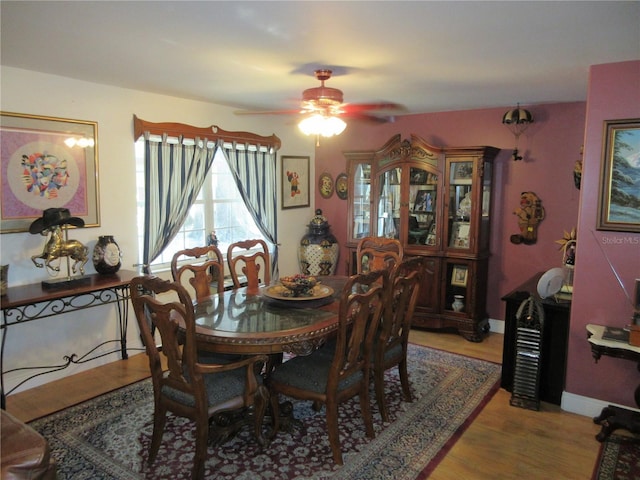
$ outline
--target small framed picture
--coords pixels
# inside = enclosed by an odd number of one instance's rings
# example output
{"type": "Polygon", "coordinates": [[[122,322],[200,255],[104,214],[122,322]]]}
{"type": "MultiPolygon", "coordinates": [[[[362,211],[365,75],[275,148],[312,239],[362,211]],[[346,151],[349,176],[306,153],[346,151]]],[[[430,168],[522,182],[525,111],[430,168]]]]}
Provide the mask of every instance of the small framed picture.
{"type": "Polygon", "coordinates": [[[454,286],[466,287],[467,285],[468,267],[465,265],[454,265],[452,271],[451,281],[451,285],[454,286]]]}
{"type": "Polygon", "coordinates": [[[453,222],[450,240],[450,247],[459,248],[469,248],[469,244],[470,222],[453,222]]]}
{"type": "Polygon", "coordinates": [[[282,209],[308,207],[310,203],[310,182],[309,177],[310,161],[310,157],[306,156],[282,156],[282,209]]]}
{"type": "Polygon", "coordinates": [[[425,245],[431,246],[435,246],[436,244],[436,225],[434,220],[431,225],[430,229],[425,242],[425,245]]]}
{"type": "Polygon", "coordinates": [[[452,181],[458,183],[470,183],[472,179],[473,169],[473,163],[469,161],[470,162],[451,162],[451,172],[452,181]]]}
{"type": "Polygon", "coordinates": [[[433,212],[434,206],[434,193],[430,190],[419,190],[416,194],[414,203],[413,212],[416,213],[424,213],[433,212]]]}
{"type": "Polygon", "coordinates": [[[427,183],[428,176],[428,172],[424,170],[412,167],[411,166],[410,173],[410,185],[423,185],[427,183]]]}

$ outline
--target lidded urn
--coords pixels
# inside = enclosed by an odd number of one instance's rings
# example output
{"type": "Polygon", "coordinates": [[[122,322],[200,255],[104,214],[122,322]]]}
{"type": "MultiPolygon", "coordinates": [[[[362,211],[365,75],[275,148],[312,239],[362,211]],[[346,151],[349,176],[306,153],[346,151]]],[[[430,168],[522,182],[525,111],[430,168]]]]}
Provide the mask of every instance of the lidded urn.
{"type": "Polygon", "coordinates": [[[339,254],[339,246],[336,237],[331,233],[329,224],[323,215],[321,209],[317,209],[313,218],[308,225],[308,233],[301,238],[299,249],[299,259],[300,269],[303,274],[317,276],[322,276],[333,275],[335,271],[339,254]]]}

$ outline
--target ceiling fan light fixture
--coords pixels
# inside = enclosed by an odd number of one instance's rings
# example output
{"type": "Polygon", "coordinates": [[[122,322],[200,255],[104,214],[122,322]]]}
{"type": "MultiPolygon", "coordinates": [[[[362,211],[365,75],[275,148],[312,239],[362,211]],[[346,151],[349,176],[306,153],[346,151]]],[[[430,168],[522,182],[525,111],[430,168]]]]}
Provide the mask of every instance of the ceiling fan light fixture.
{"type": "Polygon", "coordinates": [[[313,135],[326,137],[330,137],[335,135],[339,135],[346,129],[346,123],[340,118],[333,116],[327,116],[319,114],[312,114],[299,122],[298,127],[305,135],[313,135]]]}

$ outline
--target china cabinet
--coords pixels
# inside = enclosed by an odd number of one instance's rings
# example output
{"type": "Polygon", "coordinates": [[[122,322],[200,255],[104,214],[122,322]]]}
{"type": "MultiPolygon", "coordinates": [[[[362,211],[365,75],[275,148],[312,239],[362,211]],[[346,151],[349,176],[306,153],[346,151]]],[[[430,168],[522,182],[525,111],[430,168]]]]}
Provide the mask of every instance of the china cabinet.
{"type": "Polygon", "coordinates": [[[488,328],[488,316],[486,310],[486,289],[489,249],[493,161],[500,149],[492,147],[432,147],[415,134],[404,141],[398,133],[378,150],[344,152],[348,165],[348,210],[347,247],[349,251],[349,272],[356,273],[355,251],[358,241],[365,236],[381,236],[398,239],[402,242],[406,256],[426,256],[428,268],[422,283],[420,297],[413,323],[414,327],[456,330],[469,341],[481,341],[488,328]]]}

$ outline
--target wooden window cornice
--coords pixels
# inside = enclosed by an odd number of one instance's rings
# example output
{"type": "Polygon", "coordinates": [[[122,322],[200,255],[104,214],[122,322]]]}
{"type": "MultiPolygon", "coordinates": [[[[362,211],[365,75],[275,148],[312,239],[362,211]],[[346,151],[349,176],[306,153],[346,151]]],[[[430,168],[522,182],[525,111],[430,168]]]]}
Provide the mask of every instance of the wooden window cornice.
{"type": "Polygon", "coordinates": [[[207,127],[197,127],[185,124],[168,122],[164,122],[156,123],[143,120],[134,115],[134,140],[138,140],[146,131],[153,135],[161,135],[166,134],[173,137],[179,137],[192,139],[199,138],[206,138],[211,141],[236,142],[241,144],[258,145],[275,150],[279,149],[281,145],[281,140],[275,134],[270,136],[262,136],[248,132],[234,132],[226,131],[214,125],[207,127]]]}

